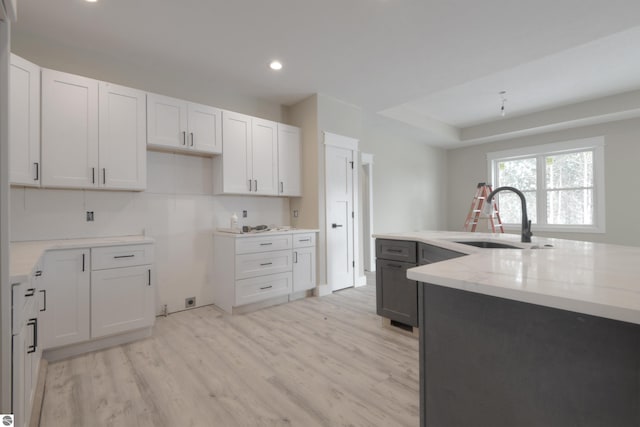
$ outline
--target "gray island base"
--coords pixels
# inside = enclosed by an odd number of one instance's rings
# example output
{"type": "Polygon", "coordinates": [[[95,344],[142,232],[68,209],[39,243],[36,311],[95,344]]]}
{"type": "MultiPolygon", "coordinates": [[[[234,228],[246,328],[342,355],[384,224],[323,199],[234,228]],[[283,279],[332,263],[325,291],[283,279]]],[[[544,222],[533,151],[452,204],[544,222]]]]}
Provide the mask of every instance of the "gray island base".
{"type": "Polygon", "coordinates": [[[539,426],[552,427],[587,426],[610,427],[640,427],[640,325],[424,283],[419,283],[419,296],[421,425],[432,427],[516,427],[539,426]]]}

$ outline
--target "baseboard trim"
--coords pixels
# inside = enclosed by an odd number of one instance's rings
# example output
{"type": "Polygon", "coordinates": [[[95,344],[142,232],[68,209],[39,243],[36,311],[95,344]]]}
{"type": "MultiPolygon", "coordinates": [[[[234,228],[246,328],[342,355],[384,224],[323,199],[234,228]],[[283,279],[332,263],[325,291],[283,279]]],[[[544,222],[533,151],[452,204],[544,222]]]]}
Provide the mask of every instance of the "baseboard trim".
{"type": "Polygon", "coordinates": [[[367,279],[366,275],[361,275],[363,276],[357,276],[355,282],[354,287],[359,287],[368,285],[367,284],[367,279]]]}
{"type": "Polygon", "coordinates": [[[152,336],[153,327],[139,329],[134,331],[75,344],[43,351],[43,357],[49,362],[54,362],[82,354],[124,344],[152,336]]]}
{"type": "Polygon", "coordinates": [[[318,297],[329,295],[332,293],[332,289],[330,285],[326,284],[321,284],[323,285],[318,285],[314,290],[314,295],[318,297]]]}

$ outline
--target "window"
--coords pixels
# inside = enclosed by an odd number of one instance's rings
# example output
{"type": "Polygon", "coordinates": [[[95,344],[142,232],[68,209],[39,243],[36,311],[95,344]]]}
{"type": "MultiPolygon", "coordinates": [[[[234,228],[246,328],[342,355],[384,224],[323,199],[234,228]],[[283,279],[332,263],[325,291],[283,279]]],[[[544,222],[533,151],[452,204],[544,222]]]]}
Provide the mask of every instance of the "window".
{"type": "MultiPolygon", "coordinates": [[[[604,139],[600,137],[491,153],[487,154],[490,177],[494,189],[503,186],[510,186],[519,189],[526,197],[528,217],[538,230],[549,231],[604,232],[604,139]]],[[[507,227],[521,224],[521,201],[514,192],[500,192],[498,196],[499,211],[502,221],[507,227]]]]}

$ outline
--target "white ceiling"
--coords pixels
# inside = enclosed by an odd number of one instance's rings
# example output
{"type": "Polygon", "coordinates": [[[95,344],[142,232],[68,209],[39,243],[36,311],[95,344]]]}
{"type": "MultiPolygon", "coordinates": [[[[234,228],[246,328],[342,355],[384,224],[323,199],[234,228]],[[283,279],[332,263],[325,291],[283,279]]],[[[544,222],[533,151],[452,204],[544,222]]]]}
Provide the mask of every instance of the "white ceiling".
{"type": "Polygon", "coordinates": [[[397,0],[102,0],[92,4],[81,0],[20,0],[13,37],[42,37],[73,48],[89,49],[132,64],[153,64],[178,73],[187,68],[204,82],[217,81],[240,93],[287,106],[318,92],[405,122],[424,130],[425,141],[438,145],[461,145],[467,130],[488,122],[501,121],[499,91],[507,90],[507,119],[640,88],[640,2],[636,0],[397,0]],[[281,59],[285,68],[277,74],[267,68],[272,58],[281,59]]]}

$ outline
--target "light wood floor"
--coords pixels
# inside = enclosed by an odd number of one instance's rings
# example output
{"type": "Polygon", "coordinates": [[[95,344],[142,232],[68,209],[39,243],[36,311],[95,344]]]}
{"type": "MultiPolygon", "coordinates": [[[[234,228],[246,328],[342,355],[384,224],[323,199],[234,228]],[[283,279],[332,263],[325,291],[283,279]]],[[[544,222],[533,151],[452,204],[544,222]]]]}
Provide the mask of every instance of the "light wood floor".
{"type": "Polygon", "coordinates": [[[375,313],[375,286],[346,290],[320,298],[310,298],[243,315],[228,316],[212,306],[172,314],[165,318],[157,318],[153,338],[49,364],[40,426],[88,427],[107,426],[218,426],[222,427],[245,426],[418,426],[419,420],[418,340],[382,327],[381,320],[375,313]]]}

